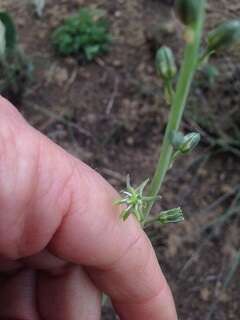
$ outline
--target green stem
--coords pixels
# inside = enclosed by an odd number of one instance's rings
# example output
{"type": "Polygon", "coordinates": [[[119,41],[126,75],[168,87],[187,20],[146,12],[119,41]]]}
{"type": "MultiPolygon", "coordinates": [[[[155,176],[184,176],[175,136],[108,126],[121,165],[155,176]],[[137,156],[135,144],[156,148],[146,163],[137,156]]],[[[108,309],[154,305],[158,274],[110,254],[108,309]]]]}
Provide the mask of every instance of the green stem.
{"type": "MultiPolygon", "coordinates": [[[[173,151],[173,147],[171,145],[169,137],[172,132],[180,130],[179,129],[182,118],[187,99],[190,89],[193,77],[196,70],[196,67],[199,55],[199,50],[203,27],[205,7],[205,0],[202,0],[199,7],[200,12],[198,21],[194,27],[194,39],[192,43],[187,43],[184,55],[184,60],[181,69],[179,77],[175,97],[174,95],[173,100],[172,107],[170,112],[169,119],[164,138],[159,160],[156,170],[148,190],[147,196],[156,196],[158,195],[169,167],[171,160],[173,151]]],[[[147,205],[145,212],[145,220],[148,216],[154,203],[154,200],[147,205]]]]}
{"type": "Polygon", "coordinates": [[[173,98],[174,94],[174,90],[173,87],[172,82],[171,80],[167,80],[164,82],[165,96],[166,101],[170,106],[172,103],[173,98]]]}

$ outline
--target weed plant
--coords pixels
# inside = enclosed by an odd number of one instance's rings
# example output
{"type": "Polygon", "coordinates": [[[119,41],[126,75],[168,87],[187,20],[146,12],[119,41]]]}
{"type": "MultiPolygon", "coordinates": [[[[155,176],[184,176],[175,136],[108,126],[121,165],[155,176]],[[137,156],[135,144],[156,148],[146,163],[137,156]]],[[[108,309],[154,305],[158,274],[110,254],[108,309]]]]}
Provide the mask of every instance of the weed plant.
{"type": "Polygon", "coordinates": [[[111,41],[111,37],[108,30],[109,28],[109,24],[106,18],[103,10],[87,8],[88,7],[80,9],[78,13],[66,19],[65,22],[54,31],[52,38],[53,43],[58,54],[65,56],[72,55],[84,57],[88,62],[96,58],[96,57],[105,53],[109,50],[109,45],[111,41]]]}

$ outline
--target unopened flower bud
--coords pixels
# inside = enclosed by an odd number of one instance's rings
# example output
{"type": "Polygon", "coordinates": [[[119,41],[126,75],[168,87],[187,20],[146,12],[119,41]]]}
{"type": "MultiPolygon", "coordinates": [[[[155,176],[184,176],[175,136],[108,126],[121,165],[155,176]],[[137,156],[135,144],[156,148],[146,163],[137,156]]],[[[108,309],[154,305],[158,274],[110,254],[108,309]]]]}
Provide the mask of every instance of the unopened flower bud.
{"type": "Polygon", "coordinates": [[[169,48],[165,46],[164,46],[157,51],[156,58],[156,68],[158,75],[162,77],[165,80],[170,80],[174,78],[177,72],[177,68],[175,62],[174,56],[172,50],[169,48]]]}
{"type": "Polygon", "coordinates": [[[199,5],[201,1],[202,0],[176,0],[175,8],[176,12],[177,15],[182,23],[187,26],[190,27],[192,26],[197,22],[199,14],[199,5]]]}
{"type": "Polygon", "coordinates": [[[201,138],[199,133],[190,133],[184,136],[184,138],[183,143],[180,145],[178,150],[182,153],[185,154],[191,152],[199,143],[201,138]]]}
{"type": "Polygon", "coordinates": [[[170,135],[170,140],[171,144],[175,150],[178,150],[184,142],[184,134],[181,132],[172,132],[170,135]]]}
{"type": "Polygon", "coordinates": [[[240,20],[231,20],[233,21],[228,21],[222,24],[214,30],[208,34],[208,46],[207,51],[210,53],[222,48],[226,48],[231,46],[238,42],[240,42],[240,20]]]}
{"type": "Polygon", "coordinates": [[[181,208],[179,207],[180,208],[176,208],[161,212],[158,217],[157,220],[160,224],[177,223],[184,221],[184,218],[183,213],[181,208]]]}

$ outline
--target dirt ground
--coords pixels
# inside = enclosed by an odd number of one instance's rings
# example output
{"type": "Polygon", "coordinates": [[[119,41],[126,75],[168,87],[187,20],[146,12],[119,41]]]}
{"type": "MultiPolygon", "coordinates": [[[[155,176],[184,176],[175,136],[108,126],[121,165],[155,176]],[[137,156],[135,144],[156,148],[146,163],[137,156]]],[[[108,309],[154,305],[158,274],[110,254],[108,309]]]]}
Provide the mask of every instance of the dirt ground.
{"type": "MultiPolygon", "coordinates": [[[[181,36],[181,29],[171,11],[171,1],[151,0],[70,0],[56,0],[48,1],[42,19],[36,18],[31,7],[23,1],[1,0],[2,6],[10,10],[16,21],[20,35],[20,41],[25,51],[33,61],[35,68],[33,80],[25,92],[21,106],[21,110],[27,119],[38,129],[69,151],[86,162],[98,171],[119,190],[124,186],[126,174],[130,173],[133,181],[137,184],[152,174],[154,168],[167,119],[168,110],[163,99],[161,82],[156,78],[154,67],[154,53],[156,48],[163,44],[170,45],[179,58],[182,54],[181,49],[183,42],[181,36]],[[87,65],[79,65],[74,58],[60,58],[55,55],[50,39],[52,30],[79,6],[92,5],[105,9],[111,22],[111,30],[113,41],[110,53],[87,65]]],[[[154,244],[159,260],[173,291],[177,306],[180,320],[239,320],[240,272],[236,272],[226,290],[222,290],[224,282],[240,247],[240,214],[235,215],[221,228],[205,227],[224,213],[231,204],[235,194],[240,188],[240,157],[229,152],[212,152],[205,138],[203,143],[192,155],[177,162],[169,174],[162,193],[161,210],[179,205],[184,209],[186,221],[182,224],[147,230],[154,244]]],[[[223,121],[230,110],[240,107],[240,51],[236,50],[227,54],[217,55],[212,62],[218,65],[220,76],[215,82],[212,88],[203,88],[196,82],[193,87],[191,104],[203,109],[206,121],[211,108],[218,106],[218,116],[215,121],[223,121]]],[[[207,28],[214,26],[217,22],[240,16],[240,7],[239,0],[209,0],[207,14],[207,28]]],[[[104,307],[103,320],[116,319],[110,307],[104,307]]],[[[186,117],[183,126],[186,130],[196,126],[195,122],[186,117]]],[[[239,109],[237,113],[240,120],[239,109]]]]}

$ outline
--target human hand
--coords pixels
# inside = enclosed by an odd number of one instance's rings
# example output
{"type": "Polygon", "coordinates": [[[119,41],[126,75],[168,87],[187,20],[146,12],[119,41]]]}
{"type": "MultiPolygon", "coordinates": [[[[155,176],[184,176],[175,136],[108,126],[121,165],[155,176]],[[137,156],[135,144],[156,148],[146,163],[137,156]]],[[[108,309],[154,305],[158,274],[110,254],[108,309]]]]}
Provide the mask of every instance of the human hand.
{"type": "Polygon", "coordinates": [[[0,97],[0,305],[0,320],[20,319],[25,320],[96,320],[100,319],[101,300],[100,293],[104,292],[111,297],[114,306],[121,320],[176,320],[177,318],[173,300],[168,286],[159,266],[153,249],[147,237],[133,217],[124,222],[119,217],[120,209],[112,203],[120,197],[115,190],[99,175],[87,166],[67,153],[27,124],[20,114],[4,99],[0,97]]]}

